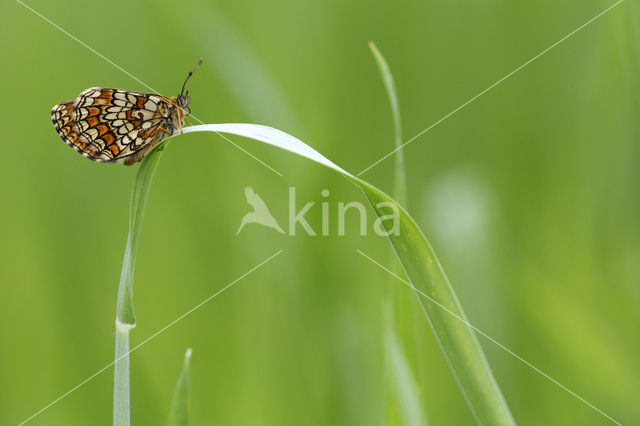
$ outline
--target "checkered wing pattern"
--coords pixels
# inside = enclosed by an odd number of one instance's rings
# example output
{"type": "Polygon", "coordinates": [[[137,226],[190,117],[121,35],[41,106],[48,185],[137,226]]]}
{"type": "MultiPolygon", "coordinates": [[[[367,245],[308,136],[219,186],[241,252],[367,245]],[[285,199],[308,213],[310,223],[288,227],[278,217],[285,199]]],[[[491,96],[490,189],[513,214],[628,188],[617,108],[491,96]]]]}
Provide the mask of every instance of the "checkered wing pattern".
{"type": "Polygon", "coordinates": [[[51,114],[53,123],[56,130],[60,136],[67,144],[86,157],[99,161],[109,161],[109,157],[98,152],[96,148],[84,139],[79,137],[74,128],[73,111],[75,100],[70,100],[59,104],[54,107],[51,114]]]}
{"type": "Polygon", "coordinates": [[[84,91],[74,100],[56,105],[52,111],[52,120],[56,129],[64,141],[87,158],[102,162],[117,162],[124,161],[128,166],[139,160],[157,143],[166,135],[175,134],[182,126],[183,114],[173,98],[158,95],[127,91],[116,89],[92,88],[84,91]]]}

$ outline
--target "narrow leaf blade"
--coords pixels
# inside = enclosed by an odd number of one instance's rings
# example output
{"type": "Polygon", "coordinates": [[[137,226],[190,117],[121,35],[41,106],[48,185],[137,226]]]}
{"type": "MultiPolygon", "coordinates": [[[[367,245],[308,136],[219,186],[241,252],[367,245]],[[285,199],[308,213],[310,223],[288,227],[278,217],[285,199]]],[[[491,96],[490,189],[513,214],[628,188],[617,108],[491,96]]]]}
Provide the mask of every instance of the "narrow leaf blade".
{"type": "Polygon", "coordinates": [[[425,236],[410,215],[395,201],[378,189],[361,179],[349,173],[300,140],[284,132],[267,126],[237,123],[195,125],[184,129],[184,133],[205,131],[226,133],[247,137],[305,157],[338,172],[363,190],[364,194],[371,203],[378,217],[383,217],[398,211],[400,232],[396,235],[389,235],[392,245],[409,279],[413,286],[447,308],[450,312],[427,300],[420,298],[421,305],[437,336],[444,354],[476,419],[482,424],[503,425],[513,425],[514,421],[481,348],[471,328],[465,324],[466,319],[455,293],[425,236]]]}
{"type": "Polygon", "coordinates": [[[188,426],[191,424],[190,419],[190,403],[190,363],[192,352],[191,347],[186,351],[182,369],[173,395],[170,411],[168,426],[188,426]]]}

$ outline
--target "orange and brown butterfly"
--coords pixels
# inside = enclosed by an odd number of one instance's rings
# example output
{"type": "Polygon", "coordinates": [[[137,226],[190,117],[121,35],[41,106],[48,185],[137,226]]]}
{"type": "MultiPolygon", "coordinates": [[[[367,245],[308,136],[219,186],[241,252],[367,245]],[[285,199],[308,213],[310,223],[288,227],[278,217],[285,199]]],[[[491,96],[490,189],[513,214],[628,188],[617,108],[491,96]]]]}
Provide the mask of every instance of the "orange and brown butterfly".
{"type": "Polygon", "coordinates": [[[202,62],[201,58],[183,84],[181,92],[177,97],[167,97],[162,95],[103,88],[91,88],[84,91],[76,98],[54,106],[51,113],[53,123],[61,138],[70,146],[87,158],[100,162],[122,162],[126,165],[131,165],[140,160],[159,142],[166,136],[181,133],[185,122],[190,124],[186,118],[190,113],[190,93],[184,89],[192,75],[202,62]]]}

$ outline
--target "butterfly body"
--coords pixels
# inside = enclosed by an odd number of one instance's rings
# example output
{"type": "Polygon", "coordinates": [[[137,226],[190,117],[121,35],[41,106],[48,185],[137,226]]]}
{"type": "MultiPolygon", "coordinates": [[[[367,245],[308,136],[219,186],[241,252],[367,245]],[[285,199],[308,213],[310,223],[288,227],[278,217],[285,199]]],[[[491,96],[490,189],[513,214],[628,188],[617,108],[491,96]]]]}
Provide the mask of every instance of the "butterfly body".
{"type": "Polygon", "coordinates": [[[122,162],[126,165],[131,165],[140,160],[159,142],[166,136],[174,135],[182,131],[189,108],[189,93],[184,94],[185,86],[193,72],[191,70],[180,95],[176,97],[167,97],[162,95],[96,87],[85,90],[75,99],[63,102],[53,107],[51,116],[55,129],[66,143],[87,158],[100,162],[122,162]]]}

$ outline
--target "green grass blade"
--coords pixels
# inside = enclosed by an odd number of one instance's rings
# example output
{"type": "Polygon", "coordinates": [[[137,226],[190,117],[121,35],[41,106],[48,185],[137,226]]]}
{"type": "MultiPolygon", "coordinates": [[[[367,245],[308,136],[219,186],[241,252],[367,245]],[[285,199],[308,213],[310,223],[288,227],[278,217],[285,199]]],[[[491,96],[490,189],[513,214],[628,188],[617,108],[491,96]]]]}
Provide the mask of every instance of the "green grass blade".
{"type": "Polygon", "coordinates": [[[390,396],[388,418],[391,423],[407,426],[423,426],[427,424],[419,394],[412,369],[396,331],[394,327],[394,322],[392,318],[386,318],[386,329],[384,338],[385,356],[388,368],[389,378],[393,392],[390,396]],[[396,413],[399,418],[396,420],[396,413]]]}
{"type": "Polygon", "coordinates": [[[115,340],[115,351],[114,384],[113,421],[114,426],[126,426],[130,425],[130,385],[129,378],[130,362],[128,353],[129,351],[129,333],[130,329],[116,325],[115,340]]]}
{"type": "Polygon", "coordinates": [[[136,257],[141,231],[142,220],[153,177],[160,160],[162,153],[161,146],[147,155],[142,161],[138,169],[133,187],[130,205],[130,210],[128,236],[125,251],[118,292],[116,320],[121,324],[131,326],[135,326],[135,317],[133,305],[133,280],[136,257]]]}
{"type": "MultiPolygon", "coordinates": [[[[369,46],[372,52],[382,78],[390,103],[394,126],[394,145],[397,150],[403,144],[402,135],[401,119],[398,99],[394,80],[386,59],[384,57],[373,42],[369,42],[369,46]]],[[[404,155],[404,151],[400,150],[395,153],[395,173],[393,194],[396,201],[402,205],[407,206],[407,195],[406,172],[404,155]]]]}
{"type": "MultiPolygon", "coordinates": [[[[387,310],[385,332],[384,336],[389,389],[387,419],[388,424],[399,424],[407,426],[423,426],[427,424],[424,407],[420,398],[420,390],[417,369],[423,360],[419,358],[418,337],[415,320],[417,305],[414,301],[415,295],[399,287],[393,278],[390,278],[390,291],[387,310]],[[407,354],[414,354],[414,365],[410,362],[407,354]]],[[[369,45],[383,81],[390,104],[394,128],[394,148],[399,148],[402,143],[401,119],[398,99],[393,76],[386,60],[374,43],[370,41],[369,45]]],[[[408,206],[408,198],[404,152],[400,150],[395,154],[395,167],[393,193],[395,200],[402,205],[408,206]]],[[[399,267],[393,268],[400,274],[399,267]]]]}
{"type": "Polygon", "coordinates": [[[192,353],[191,347],[186,351],[182,369],[173,395],[170,411],[168,426],[189,426],[191,422],[190,421],[190,361],[192,353]]]}
{"type": "Polygon", "coordinates": [[[115,344],[114,390],[113,413],[113,426],[130,426],[130,385],[129,362],[129,334],[131,329],[135,327],[135,317],[133,303],[133,280],[136,257],[140,236],[143,216],[153,176],[158,165],[162,154],[162,149],[160,145],[143,159],[138,169],[133,187],[131,199],[128,235],[118,291],[117,302],[115,344]]]}
{"type": "Polygon", "coordinates": [[[389,232],[391,243],[411,285],[435,300],[449,310],[449,312],[422,297],[418,298],[423,310],[428,318],[445,356],[476,419],[480,424],[501,425],[510,425],[515,424],[509,410],[481,348],[472,329],[458,318],[466,319],[464,312],[435,254],[423,233],[408,213],[384,193],[362,180],[351,177],[362,189],[379,217],[388,217],[395,214],[399,214],[399,230],[397,234],[389,232]]]}
{"type": "MultiPolygon", "coordinates": [[[[461,318],[466,318],[451,286],[431,247],[415,222],[405,210],[388,196],[362,179],[352,175],[298,139],[284,132],[270,127],[252,124],[227,123],[202,125],[185,128],[184,133],[204,131],[227,133],[251,138],[302,156],[337,171],[362,189],[379,217],[398,214],[399,235],[390,235],[391,243],[412,285],[429,296],[461,318]]],[[[473,413],[478,421],[483,424],[500,425],[510,425],[514,423],[509,410],[473,331],[462,321],[431,302],[420,297],[421,305],[430,322],[445,355],[473,413]]]]}

